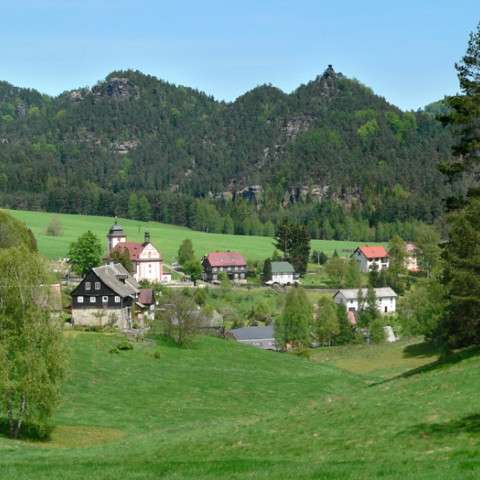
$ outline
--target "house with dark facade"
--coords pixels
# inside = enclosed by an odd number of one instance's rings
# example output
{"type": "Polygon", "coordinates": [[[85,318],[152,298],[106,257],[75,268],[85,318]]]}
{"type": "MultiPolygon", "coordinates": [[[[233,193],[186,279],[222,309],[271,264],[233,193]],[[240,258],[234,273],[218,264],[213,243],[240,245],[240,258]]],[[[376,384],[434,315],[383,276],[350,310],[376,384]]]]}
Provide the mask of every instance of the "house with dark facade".
{"type": "Polygon", "coordinates": [[[203,274],[203,279],[208,282],[215,282],[219,280],[219,273],[224,272],[230,280],[241,283],[246,281],[247,265],[245,258],[240,253],[227,251],[228,252],[212,252],[202,258],[203,274]]]}
{"type": "Polygon", "coordinates": [[[119,263],[109,263],[111,264],[93,268],[88,272],[80,283],[72,292],[72,322],[74,326],[115,326],[121,329],[127,329],[132,327],[135,319],[133,317],[134,310],[140,313],[146,312],[150,313],[154,304],[153,293],[144,292],[143,293],[134,277],[119,263]],[[145,305],[140,302],[143,300],[150,303],[145,305]]]}

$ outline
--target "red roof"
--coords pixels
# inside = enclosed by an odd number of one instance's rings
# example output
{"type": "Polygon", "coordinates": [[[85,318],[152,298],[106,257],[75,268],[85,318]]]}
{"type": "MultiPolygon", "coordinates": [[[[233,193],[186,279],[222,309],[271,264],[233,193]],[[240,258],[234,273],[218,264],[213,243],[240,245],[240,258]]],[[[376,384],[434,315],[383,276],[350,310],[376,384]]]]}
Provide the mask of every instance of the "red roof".
{"type": "Polygon", "coordinates": [[[214,252],[207,255],[207,259],[209,263],[212,267],[240,266],[246,266],[246,262],[243,256],[237,252],[214,252]]]}
{"type": "Polygon", "coordinates": [[[144,305],[151,305],[155,303],[153,289],[141,289],[139,295],[138,301],[144,305]]]}
{"type": "Polygon", "coordinates": [[[384,257],[388,257],[388,254],[386,250],[383,246],[370,246],[366,245],[358,248],[363,255],[368,259],[380,258],[384,257]]]}
{"type": "Polygon", "coordinates": [[[131,242],[120,242],[115,246],[114,250],[121,252],[128,250],[130,258],[130,260],[135,261],[137,261],[145,246],[141,243],[131,242]]]}

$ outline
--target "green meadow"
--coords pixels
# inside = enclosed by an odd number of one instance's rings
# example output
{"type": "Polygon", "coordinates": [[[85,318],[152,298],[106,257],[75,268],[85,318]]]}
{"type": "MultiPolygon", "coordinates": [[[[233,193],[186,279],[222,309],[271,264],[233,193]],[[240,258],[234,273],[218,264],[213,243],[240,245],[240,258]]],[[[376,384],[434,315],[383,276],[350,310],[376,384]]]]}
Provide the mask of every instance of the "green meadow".
{"type": "MultiPolygon", "coordinates": [[[[131,241],[143,241],[145,230],[150,232],[152,242],[161,252],[167,262],[172,261],[176,256],[180,243],[188,237],[192,240],[197,256],[202,256],[206,253],[217,250],[226,250],[239,251],[249,260],[262,260],[270,256],[274,250],[273,240],[267,237],[215,234],[196,231],[183,227],[152,222],[143,222],[120,218],[118,221],[131,241]]],[[[109,217],[91,216],[12,210],[8,210],[9,213],[26,224],[33,232],[37,240],[40,252],[49,258],[54,259],[66,257],[70,243],[87,230],[91,230],[106,244],[106,236],[110,227],[114,223],[114,219],[109,217]],[[54,216],[59,217],[63,230],[63,235],[56,237],[45,235],[46,227],[54,216]]],[[[343,250],[350,250],[358,246],[358,242],[313,240],[311,249],[322,250],[330,256],[336,248],[340,255],[343,250]]]]}
{"type": "Polygon", "coordinates": [[[56,427],[49,442],[14,441],[0,436],[0,478],[5,480],[166,479],[229,479],[326,479],[477,480],[480,475],[480,406],[478,402],[480,358],[479,350],[468,350],[444,362],[437,361],[434,353],[417,344],[382,345],[368,349],[369,359],[382,370],[378,374],[360,362],[366,347],[351,347],[350,354],[345,350],[324,349],[321,356],[311,361],[291,355],[263,351],[220,339],[208,337],[197,338],[191,348],[179,348],[154,340],[135,344],[134,350],[113,354],[108,351],[122,338],[115,334],[83,333],[73,331],[66,334],[71,351],[70,373],[63,389],[62,403],[54,419],[56,427]],[[342,369],[335,365],[341,358],[344,362],[342,369]]]}

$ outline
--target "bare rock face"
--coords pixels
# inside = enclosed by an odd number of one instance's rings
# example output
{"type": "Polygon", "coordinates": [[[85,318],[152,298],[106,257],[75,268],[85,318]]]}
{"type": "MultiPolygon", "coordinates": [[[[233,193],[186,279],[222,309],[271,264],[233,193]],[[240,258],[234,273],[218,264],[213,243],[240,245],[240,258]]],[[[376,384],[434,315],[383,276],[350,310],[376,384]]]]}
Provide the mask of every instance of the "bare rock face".
{"type": "Polygon", "coordinates": [[[300,134],[308,130],[313,122],[313,118],[309,116],[297,116],[299,117],[294,117],[288,120],[284,128],[284,131],[288,141],[293,141],[300,134]]]}
{"type": "Polygon", "coordinates": [[[322,75],[317,77],[315,81],[316,87],[316,93],[322,96],[326,97],[330,97],[334,96],[337,92],[337,78],[342,76],[341,74],[337,74],[334,69],[332,65],[328,65],[327,69],[326,69],[322,75]]]}
{"type": "Polygon", "coordinates": [[[139,94],[138,88],[127,78],[118,77],[113,77],[92,88],[92,92],[95,96],[102,97],[110,97],[119,100],[127,99],[131,97],[138,98],[139,94]]]}
{"type": "Polygon", "coordinates": [[[26,115],[26,108],[25,104],[21,103],[17,105],[15,111],[16,109],[16,115],[21,118],[25,117],[26,115]]]}
{"type": "Polygon", "coordinates": [[[124,140],[126,141],[121,141],[115,142],[111,145],[113,150],[117,153],[121,155],[123,155],[127,154],[132,150],[133,150],[138,146],[140,142],[137,140],[124,140]]]}
{"type": "Polygon", "coordinates": [[[83,99],[83,95],[81,90],[77,90],[70,92],[69,96],[71,101],[75,102],[78,102],[82,100],[83,99]]]}

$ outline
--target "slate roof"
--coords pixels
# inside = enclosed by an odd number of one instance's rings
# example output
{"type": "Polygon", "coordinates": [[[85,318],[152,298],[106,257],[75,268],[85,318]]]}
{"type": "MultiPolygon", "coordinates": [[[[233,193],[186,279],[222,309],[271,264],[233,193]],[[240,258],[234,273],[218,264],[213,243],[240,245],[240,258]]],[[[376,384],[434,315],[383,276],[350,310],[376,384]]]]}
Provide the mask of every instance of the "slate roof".
{"type": "Polygon", "coordinates": [[[212,252],[214,253],[209,253],[206,257],[207,260],[212,267],[240,266],[246,266],[246,262],[244,258],[240,253],[236,252],[212,252]]]}
{"type": "MultiPolygon", "coordinates": [[[[381,288],[374,288],[377,299],[389,297],[397,297],[397,295],[392,288],[388,287],[381,288]]],[[[351,300],[349,299],[356,300],[358,297],[358,293],[359,289],[339,289],[334,295],[334,297],[341,293],[346,299],[351,300]]],[[[363,287],[362,292],[363,297],[366,297],[368,289],[363,287]]]]}
{"type": "Polygon", "coordinates": [[[121,237],[125,236],[123,230],[123,229],[120,225],[115,222],[114,226],[113,224],[109,231],[109,236],[116,236],[121,237]]]}
{"type": "Polygon", "coordinates": [[[272,273],[277,273],[275,274],[282,273],[295,273],[293,266],[288,262],[284,261],[273,261],[275,262],[271,262],[271,269],[272,273]]]}
{"type": "Polygon", "coordinates": [[[243,327],[235,329],[230,330],[230,332],[234,338],[238,341],[253,340],[266,340],[274,338],[274,334],[273,325],[261,327],[243,327]]]}
{"type": "Polygon", "coordinates": [[[138,284],[136,281],[121,264],[115,263],[117,264],[111,264],[98,267],[92,269],[101,281],[119,295],[123,297],[136,296],[139,292],[138,284]],[[125,278],[125,283],[121,281],[119,277],[125,278]]]}
{"type": "Polygon", "coordinates": [[[386,247],[380,246],[370,246],[366,245],[364,246],[358,247],[357,251],[358,250],[368,259],[370,259],[388,257],[388,253],[385,248],[386,247]]]}

